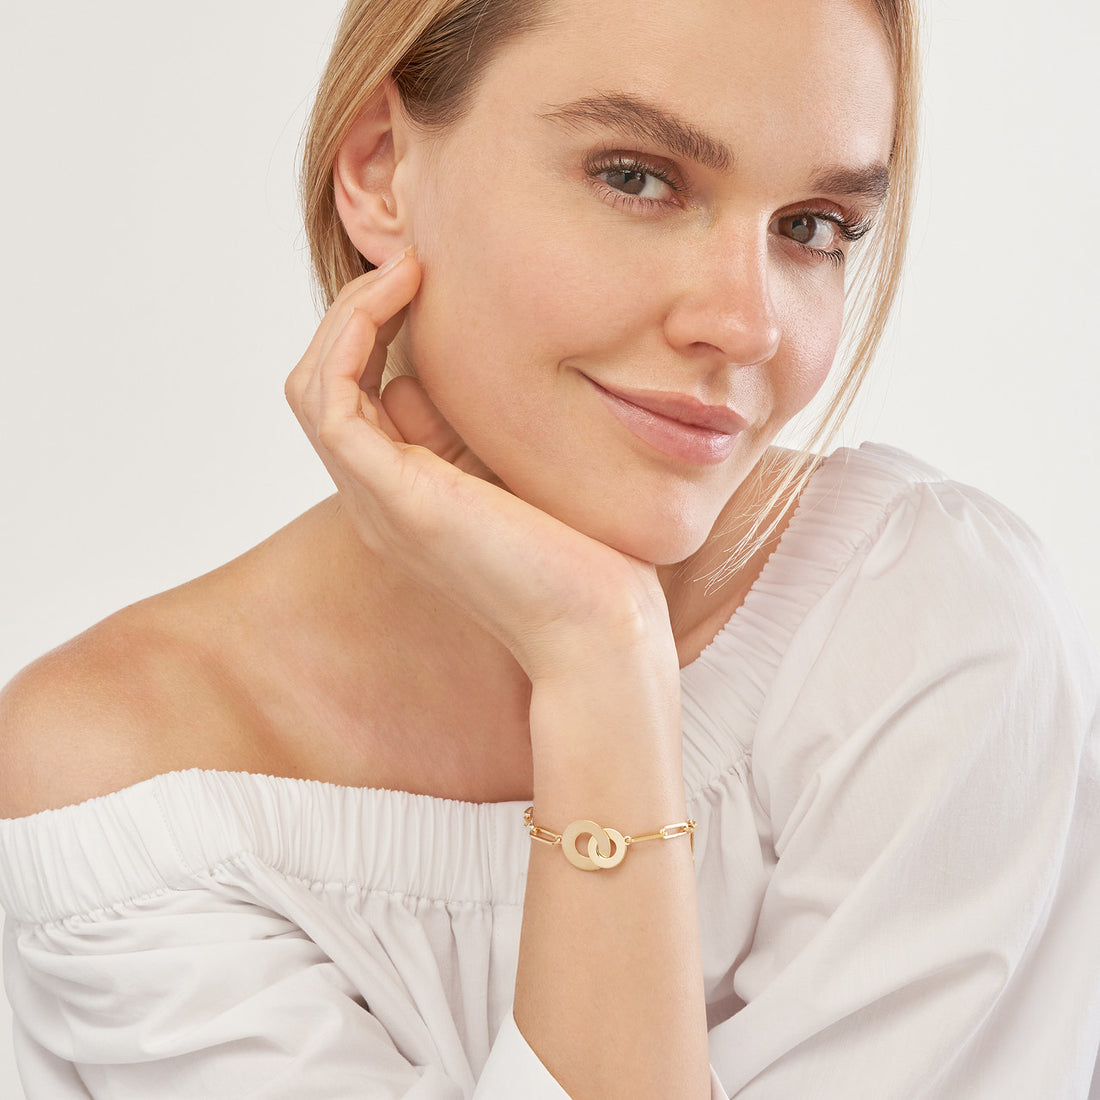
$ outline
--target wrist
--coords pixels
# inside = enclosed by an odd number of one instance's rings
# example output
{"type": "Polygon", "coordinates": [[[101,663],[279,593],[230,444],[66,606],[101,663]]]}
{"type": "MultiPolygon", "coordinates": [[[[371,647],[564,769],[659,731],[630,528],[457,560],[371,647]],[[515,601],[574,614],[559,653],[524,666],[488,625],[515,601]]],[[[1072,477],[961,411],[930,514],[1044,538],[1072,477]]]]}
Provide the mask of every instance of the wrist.
{"type": "Polygon", "coordinates": [[[681,685],[674,647],[670,658],[645,650],[632,652],[624,650],[605,654],[580,651],[562,657],[557,668],[531,680],[530,721],[532,741],[535,749],[542,738],[591,746],[592,753],[607,744],[647,744],[658,738],[680,740],[681,685]]]}
{"type": "Polygon", "coordinates": [[[629,675],[632,669],[651,675],[659,671],[677,679],[679,666],[667,603],[654,575],[632,572],[628,584],[585,585],[584,599],[569,601],[516,639],[523,653],[515,653],[532,683],[571,681],[608,670],[611,675],[629,675]]]}
{"type": "Polygon", "coordinates": [[[678,677],[671,685],[653,676],[616,678],[606,675],[590,679],[585,676],[563,682],[541,682],[533,687],[530,708],[530,728],[536,809],[562,826],[574,818],[605,813],[623,821],[626,828],[647,831],[656,813],[674,821],[684,808],[680,698],[678,677]]]}
{"type": "Polygon", "coordinates": [[[661,620],[637,609],[623,611],[613,618],[582,622],[561,622],[543,632],[536,644],[530,644],[525,669],[535,689],[563,693],[587,689],[592,685],[605,684],[611,688],[620,683],[657,681],[670,689],[679,685],[679,663],[675,641],[667,615],[661,620]]]}
{"type": "Polygon", "coordinates": [[[578,869],[586,871],[610,870],[622,863],[629,849],[640,843],[671,840],[686,837],[693,857],[696,822],[688,817],[680,821],[667,823],[647,833],[627,834],[589,819],[576,819],[559,834],[537,823],[534,818],[534,809],[532,805],[525,811],[524,825],[532,841],[550,848],[559,848],[567,862],[578,869]]]}

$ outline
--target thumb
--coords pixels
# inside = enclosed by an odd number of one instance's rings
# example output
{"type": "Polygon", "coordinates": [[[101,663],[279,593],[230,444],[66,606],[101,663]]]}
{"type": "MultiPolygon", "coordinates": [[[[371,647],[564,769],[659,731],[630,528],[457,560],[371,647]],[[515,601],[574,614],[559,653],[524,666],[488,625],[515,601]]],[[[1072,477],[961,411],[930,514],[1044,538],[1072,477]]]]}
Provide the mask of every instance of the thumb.
{"type": "Polygon", "coordinates": [[[419,379],[403,375],[392,379],[383,392],[382,405],[400,436],[407,443],[424,447],[464,472],[499,485],[499,480],[493,473],[473,452],[431,401],[419,379]]]}

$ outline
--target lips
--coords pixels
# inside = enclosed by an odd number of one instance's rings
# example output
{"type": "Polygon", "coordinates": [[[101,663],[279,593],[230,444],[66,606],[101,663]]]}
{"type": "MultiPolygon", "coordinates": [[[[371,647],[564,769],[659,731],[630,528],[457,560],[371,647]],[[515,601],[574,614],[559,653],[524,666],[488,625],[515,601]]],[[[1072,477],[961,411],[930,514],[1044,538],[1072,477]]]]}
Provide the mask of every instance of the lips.
{"type": "Polygon", "coordinates": [[[602,383],[593,383],[609,394],[654,414],[683,424],[707,429],[732,435],[744,430],[748,425],[744,419],[726,406],[706,404],[689,395],[675,392],[633,389],[609,386],[602,383]]]}
{"type": "Polygon", "coordinates": [[[673,392],[610,387],[589,378],[595,392],[615,418],[637,438],[662,454],[695,465],[713,465],[730,457],[740,432],[748,426],[744,419],[726,406],[708,405],[689,395],[673,392]]]}

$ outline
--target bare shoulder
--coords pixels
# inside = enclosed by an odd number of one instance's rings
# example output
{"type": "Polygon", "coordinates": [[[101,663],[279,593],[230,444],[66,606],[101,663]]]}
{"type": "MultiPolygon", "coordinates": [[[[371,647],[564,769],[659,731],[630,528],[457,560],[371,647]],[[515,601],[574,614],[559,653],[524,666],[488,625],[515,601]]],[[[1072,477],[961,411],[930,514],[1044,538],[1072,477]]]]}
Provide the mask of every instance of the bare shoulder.
{"type": "Polygon", "coordinates": [[[210,746],[220,745],[223,755],[235,742],[231,734],[238,721],[230,696],[218,681],[217,662],[195,629],[189,610],[194,598],[177,590],[125,609],[31,664],[14,678],[0,694],[0,818],[19,817],[101,796],[166,771],[194,766],[219,766],[210,746]]]}

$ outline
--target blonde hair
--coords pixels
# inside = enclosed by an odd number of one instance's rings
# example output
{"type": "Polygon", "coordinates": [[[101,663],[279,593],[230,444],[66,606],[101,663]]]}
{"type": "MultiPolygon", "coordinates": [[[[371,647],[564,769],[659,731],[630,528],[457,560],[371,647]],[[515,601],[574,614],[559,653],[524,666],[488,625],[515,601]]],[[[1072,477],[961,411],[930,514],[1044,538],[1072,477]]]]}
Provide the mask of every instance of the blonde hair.
{"type": "MultiPolygon", "coordinates": [[[[327,309],[344,285],[372,268],[349,241],[336,210],[332,170],[337,151],[359,113],[391,73],[411,120],[425,130],[441,130],[462,117],[483,70],[503,45],[544,22],[549,5],[543,0],[349,0],[341,19],[305,135],[300,180],[305,227],[321,302],[327,309]]],[[[919,124],[918,0],[872,0],[892,51],[896,70],[896,118],[890,165],[891,187],[874,228],[862,244],[850,277],[840,357],[849,360],[840,383],[807,442],[800,450],[766,457],[734,495],[727,512],[726,532],[734,540],[723,563],[705,575],[709,586],[732,576],[773,536],[851,408],[881,340],[900,285],[916,177],[919,124]]]]}
{"type": "Polygon", "coordinates": [[[344,285],[372,268],[348,239],[336,209],[332,168],[337,153],[352,124],[388,76],[392,75],[410,119],[425,131],[441,130],[460,118],[486,65],[504,44],[538,25],[545,0],[349,0],[344,10],[305,134],[300,181],[305,230],[322,303],[327,309],[344,285]]]}
{"type": "MultiPolygon", "coordinates": [[[[909,233],[918,166],[920,114],[919,0],[872,0],[894,57],[896,78],[895,132],[890,158],[890,189],[873,229],[859,253],[847,287],[845,316],[838,358],[849,360],[840,382],[807,441],[799,449],[765,457],[735,493],[726,512],[724,531],[736,540],[725,549],[725,562],[703,574],[708,589],[730,578],[770,540],[805,487],[850,412],[880,344],[900,288],[909,233]]],[[[694,567],[693,558],[682,564],[685,572],[694,567]]]]}

